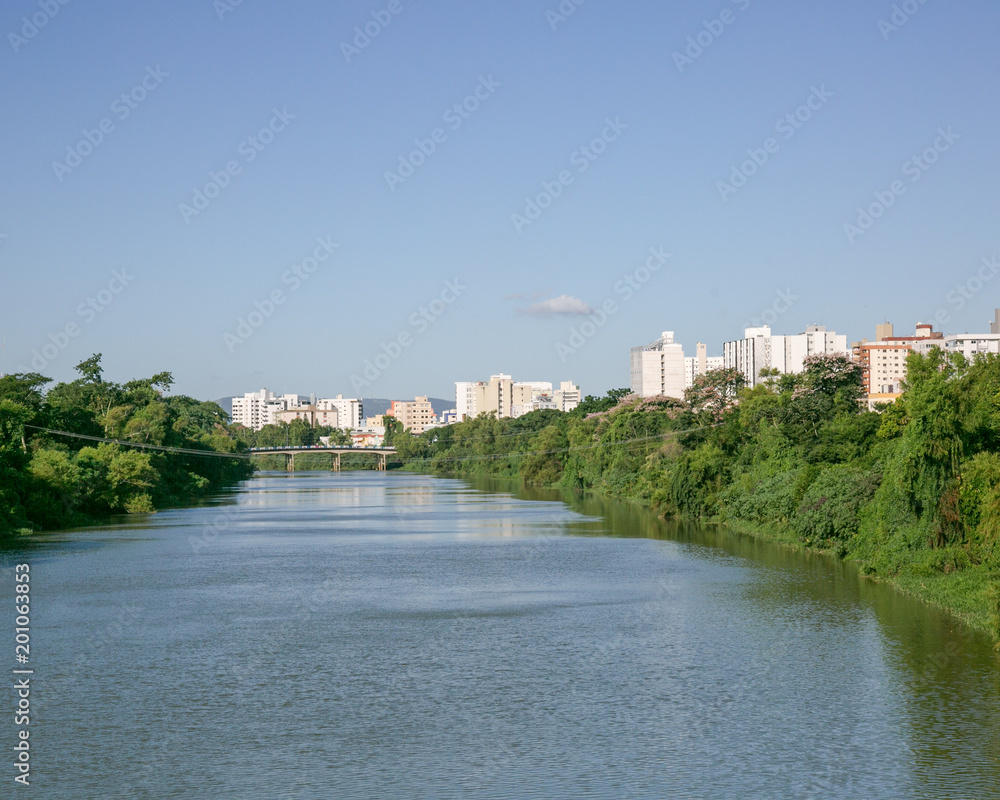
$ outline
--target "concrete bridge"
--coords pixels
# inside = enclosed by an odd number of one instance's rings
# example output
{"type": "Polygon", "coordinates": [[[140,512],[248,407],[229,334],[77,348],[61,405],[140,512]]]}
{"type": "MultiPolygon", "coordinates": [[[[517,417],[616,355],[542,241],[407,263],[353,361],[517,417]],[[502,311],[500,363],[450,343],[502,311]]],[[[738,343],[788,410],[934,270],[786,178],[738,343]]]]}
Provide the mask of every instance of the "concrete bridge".
{"type": "Polygon", "coordinates": [[[322,446],[318,447],[294,447],[250,448],[250,455],[285,455],[285,469],[290,472],[294,471],[295,454],[331,453],[331,471],[339,472],[341,468],[341,455],[363,453],[370,453],[376,455],[378,462],[377,467],[378,471],[385,471],[387,455],[396,452],[394,447],[373,448],[341,446],[331,447],[322,446]]]}

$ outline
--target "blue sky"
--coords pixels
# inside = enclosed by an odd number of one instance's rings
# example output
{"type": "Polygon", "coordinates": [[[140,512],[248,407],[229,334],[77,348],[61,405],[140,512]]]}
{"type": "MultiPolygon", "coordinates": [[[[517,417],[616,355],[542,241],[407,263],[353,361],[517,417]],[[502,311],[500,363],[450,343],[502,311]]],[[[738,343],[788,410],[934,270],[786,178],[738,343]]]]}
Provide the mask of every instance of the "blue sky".
{"type": "Polygon", "coordinates": [[[66,381],[79,361],[101,351],[108,377],[117,381],[172,370],[177,391],[208,399],[252,390],[393,397],[452,396],[454,382],[506,371],[523,380],[573,380],[594,395],[628,383],[628,349],[671,329],[690,352],[702,340],[713,354],[755,319],[772,319],[775,332],[795,333],[816,322],[860,340],[886,319],[904,330],[936,316],[947,332],[985,330],[1000,293],[983,261],[997,255],[999,7],[985,2],[929,0],[896,5],[890,2],[769,3],[747,0],[668,4],[656,2],[318,2],[232,1],[45,3],[10,0],[0,12],[3,185],[0,201],[0,372],[27,367],[66,381]],[[857,208],[874,204],[877,217],[863,231],[857,208]],[[645,274],[651,248],[671,257],[645,274]],[[591,309],[612,309],[580,332],[591,309]]]}

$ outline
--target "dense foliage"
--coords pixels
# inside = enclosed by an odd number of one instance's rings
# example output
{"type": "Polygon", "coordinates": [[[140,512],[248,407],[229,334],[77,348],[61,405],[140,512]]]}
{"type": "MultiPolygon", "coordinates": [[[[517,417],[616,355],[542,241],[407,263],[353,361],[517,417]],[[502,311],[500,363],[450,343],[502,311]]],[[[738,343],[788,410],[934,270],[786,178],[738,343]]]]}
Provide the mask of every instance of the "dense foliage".
{"type": "Polygon", "coordinates": [[[397,451],[417,468],[456,473],[485,473],[646,501],[666,515],[713,520],[789,542],[829,550],[858,563],[862,570],[953,609],[1000,638],[1000,357],[989,356],[969,364],[961,355],[935,350],[926,356],[909,355],[906,393],[894,405],[869,413],[861,401],[861,369],[845,356],[818,356],[808,359],[801,375],[768,375],[765,383],[748,390],[737,372],[721,370],[702,376],[683,401],[664,398],[639,399],[619,389],[602,402],[591,398],[574,412],[539,411],[516,419],[480,418],[415,436],[396,436],[397,451]]]}
{"type": "Polygon", "coordinates": [[[184,396],[164,396],[173,382],[169,372],[121,385],[105,381],[98,354],[76,366],[81,378],[44,390],[51,380],[35,373],[8,375],[0,378],[0,535],[31,529],[52,529],[91,522],[119,512],[146,512],[182,502],[253,474],[249,460],[145,449],[54,434],[49,431],[211,453],[243,453],[247,447],[235,439],[226,414],[216,403],[203,402],[184,396]]]}

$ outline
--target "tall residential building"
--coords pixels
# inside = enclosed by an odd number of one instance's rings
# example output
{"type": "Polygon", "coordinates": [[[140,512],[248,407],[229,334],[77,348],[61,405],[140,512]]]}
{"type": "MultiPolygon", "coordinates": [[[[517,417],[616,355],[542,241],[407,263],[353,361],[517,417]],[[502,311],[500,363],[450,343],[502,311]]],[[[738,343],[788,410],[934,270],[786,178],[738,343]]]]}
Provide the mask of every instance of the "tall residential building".
{"type": "Polygon", "coordinates": [[[576,408],[581,402],[581,397],[580,386],[572,384],[572,381],[564,381],[560,383],[560,388],[554,392],[553,398],[556,408],[564,412],[569,412],[576,408]]]}
{"type": "Polygon", "coordinates": [[[362,427],[363,413],[363,400],[356,398],[344,398],[340,393],[334,398],[319,399],[316,404],[317,412],[333,410],[337,411],[337,427],[346,430],[355,430],[362,427]]]}
{"type": "Polygon", "coordinates": [[[694,383],[694,379],[699,375],[703,375],[710,371],[723,368],[725,359],[721,356],[707,356],[707,346],[699,341],[696,345],[696,351],[697,355],[693,357],[685,357],[685,388],[690,388],[694,383]]]}
{"type": "Polygon", "coordinates": [[[870,409],[876,403],[892,402],[902,394],[902,384],[906,377],[906,359],[910,352],[925,354],[931,347],[942,347],[944,343],[943,333],[935,332],[931,324],[917,324],[913,336],[895,336],[892,323],[877,325],[875,342],[860,343],[854,350],[855,359],[863,368],[863,385],[870,409]]]}
{"type": "Polygon", "coordinates": [[[827,330],[824,326],[811,325],[800,335],[772,335],[769,326],[747,328],[743,339],[726,342],[724,346],[724,367],[737,369],[744,374],[748,386],[756,386],[760,381],[761,372],[765,369],[776,369],[783,374],[799,373],[803,370],[805,360],[811,356],[825,354],[840,354],[849,356],[853,353],[848,347],[846,337],[827,330]]]}
{"type": "Polygon", "coordinates": [[[644,346],[632,347],[630,355],[630,381],[631,391],[640,397],[665,396],[683,399],[685,386],[685,358],[681,344],[674,341],[674,332],[666,331],[661,334],[661,338],[644,346]]]}
{"type": "Polygon", "coordinates": [[[478,414],[476,402],[476,389],[480,384],[480,382],[456,382],[456,413],[458,421],[463,421],[467,419],[474,419],[478,414]]]}
{"type": "Polygon", "coordinates": [[[489,382],[456,382],[456,416],[458,421],[474,418],[483,413],[494,413],[498,417],[516,417],[544,408],[570,410],[579,404],[579,388],[569,381],[563,381],[558,392],[553,392],[552,383],[543,381],[515,382],[509,374],[491,374],[489,382]]]}
{"type": "Polygon", "coordinates": [[[945,337],[944,343],[947,351],[962,353],[968,360],[973,361],[978,357],[983,355],[1000,353],[1000,333],[980,334],[958,334],[945,337]]]}
{"type": "Polygon", "coordinates": [[[243,397],[234,397],[232,401],[232,422],[254,430],[259,430],[269,424],[276,424],[279,420],[280,413],[291,407],[309,401],[305,396],[286,394],[279,398],[265,388],[257,392],[246,393],[243,397]]]}
{"type": "Polygon", "coordinates": [[[427,396],[417,396],[414,401],[392,401],[392,405],[387,414],[396,418],[405,430],[409,429],[415,436],[422,433],[428,428],[436,425],[436,416],[427,396]]]}

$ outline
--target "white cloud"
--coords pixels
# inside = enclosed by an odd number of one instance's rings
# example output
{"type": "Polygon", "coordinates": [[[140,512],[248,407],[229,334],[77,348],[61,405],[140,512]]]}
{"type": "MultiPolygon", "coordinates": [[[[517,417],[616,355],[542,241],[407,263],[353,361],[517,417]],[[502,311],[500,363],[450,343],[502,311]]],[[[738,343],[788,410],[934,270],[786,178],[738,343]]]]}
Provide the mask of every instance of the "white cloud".
{"type": "Polygon", "coordinates": [[[586,315],[594,312],[590,305],[582,300],[567,294],[564,294],[544,301],[535,303],[528,307],[524,313],[539,316],[564,315],[586,315]]]}

